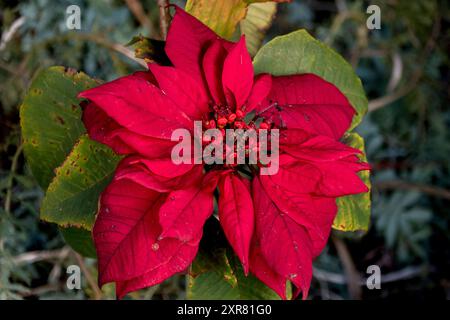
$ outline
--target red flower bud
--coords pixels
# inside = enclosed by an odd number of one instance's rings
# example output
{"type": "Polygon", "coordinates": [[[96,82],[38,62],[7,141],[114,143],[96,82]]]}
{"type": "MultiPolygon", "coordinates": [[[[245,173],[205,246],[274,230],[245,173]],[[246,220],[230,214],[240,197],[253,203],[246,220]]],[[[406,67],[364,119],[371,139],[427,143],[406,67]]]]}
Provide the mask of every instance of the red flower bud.
{"type": "Polygon", "coordinates": [[[234,126],[234,127],[238,129],[242,129],[244,126],[244,122],[240,121],[235,121],[234,126]]]}
{"type": "Polygon", "coordinates": [[[235,113],[231,113],[228,117],[229,124],[230,123],[231,123],[236,119],[237,115],[235,113]]]}
{"type": "Polygon", "coordinates": [[[217,121],[219,127],[223,127],[227,124],[228,120],[224,117],[219,117],[219,119],[217,121]]]}

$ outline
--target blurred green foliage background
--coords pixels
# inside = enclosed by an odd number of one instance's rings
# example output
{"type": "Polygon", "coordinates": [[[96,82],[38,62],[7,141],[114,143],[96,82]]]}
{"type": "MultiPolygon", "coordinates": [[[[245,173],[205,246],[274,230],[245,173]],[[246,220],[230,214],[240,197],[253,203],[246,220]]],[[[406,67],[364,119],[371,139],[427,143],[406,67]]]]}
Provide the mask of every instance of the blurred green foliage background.
{"type": "MultiPolygon", "coordinates": [[[[291,4],[279,4],[277,16],[265,39],[303,28],[338,51],[352,64],[361,78],[370,101],[368,114],[357,130],[365,139],[368,158],[372,166],[373,206],[370,230],[367,234],[334,232],[326,251],[316,260],[310,299],[450,299],[450,124],[449,89],[450,13],[449,4],[443,0],[418,1],[400,0],[373,1],[353,0],[294,0],[291,4]],[[379,265],[383,274],[381,290],[370,290],[365,286],[366,268],[373,264],[379,265]],[[381,7],[381,30],[368,30],[366,26],[366,9],[371,3],[381,7]]],[[[10,1],[0,0],[1,41],[0,51],[0,299],[102,299],[114,298],[112,286],[105,286],[102,291],[97,287],[95,261],[82,258],[67,247],[55,226],[39,221],[39,206],[42,194],[25,163],[20,142],[19,106],[33,76],[39,69],[53,65],[62,65],[84,71],[92,77],[110,80],[142,68],[135,61],[124,55],[126,42],[138,34],[153,37],[159,37],[157,0],[129,1],[103,0],[42,0],[10,1]],[[68,290],[66,286],[66,266],[80,264],[84,276],[81,290],[68,290]],[[68,30],[66,26],[66,8],[73,3],[81,7],[81,30],[68,30]]],[[[185,298],[183,276],[176,276],[159,286],[128,295],[135,299],[164,299],[185,298]]],[[[182,0],[170,2],[184,5],[182,0]]]]}

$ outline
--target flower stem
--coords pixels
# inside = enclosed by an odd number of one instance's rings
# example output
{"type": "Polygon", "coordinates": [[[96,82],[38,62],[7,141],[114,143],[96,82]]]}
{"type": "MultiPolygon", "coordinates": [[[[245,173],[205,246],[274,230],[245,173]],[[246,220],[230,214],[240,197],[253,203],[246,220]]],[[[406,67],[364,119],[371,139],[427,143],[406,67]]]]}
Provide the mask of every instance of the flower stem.
{"type": "Polygon", "coordinates": [[[161,36],[164,41],[167,37],[167,33],[169,24],[170,17],[169,12],[169,0],[158,0],[159,11],[160,27],[161,36]]]}

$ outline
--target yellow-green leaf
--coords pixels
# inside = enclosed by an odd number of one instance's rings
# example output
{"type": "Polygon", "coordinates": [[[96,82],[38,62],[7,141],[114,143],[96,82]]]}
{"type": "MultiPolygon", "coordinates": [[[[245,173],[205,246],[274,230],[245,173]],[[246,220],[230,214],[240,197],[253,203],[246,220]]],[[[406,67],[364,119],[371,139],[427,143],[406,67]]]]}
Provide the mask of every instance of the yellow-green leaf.
{"type": "Polygon", "coordinates": [[[277,11],[277,4],[274,2],[266,2],[264,3],[254,3],[249,5],[245,19],[241,20],[239,24],[240,28],[240,32],[246,36],[246,44],[251,56],[254,56],[260,47],[264,38],[266,32],[271,25],[277,11]]]}
{"type": "MultiPolygon", "coordinates": [[[[262,2],[267,2],[270,0],[188,0],[186,4],[185,10],[189,13],[197,18],[217,33],[217,34],[226,39],[231,39],[239,22],[246,17],[248,6],[253,3],[262,2]]],[[[291,0],[278,0],[275,2],[287,2],[291,0]]]]}
{"type": "MultiPolygon", "coordinates": [[[[345,231],[356,231],[360,230],[367,231],[369,226],[371,206],[370,191],[366,193],[342,197],[337,199],[338,212],[333,224],[334,229],[345,231]]],[[[364,153],[359,158],[366,163],[367,159],[364,150],[364,139],[356,133],[347,133],[344,138],[344,143],[354,148],[361,150],[364,153]]],[[[370,176],[369,171],[363,171],[358,174],[367,186],[371,189],[370,176]]]]}
{"type": "Polygon", "coordinates": [[[186,7],[186,11],[193,15],[213,30],[220,36],[226,39],[230,39],[235,31],[237,24],[246,16],[247,3],[243,0],[188,0],[186,7]]]}

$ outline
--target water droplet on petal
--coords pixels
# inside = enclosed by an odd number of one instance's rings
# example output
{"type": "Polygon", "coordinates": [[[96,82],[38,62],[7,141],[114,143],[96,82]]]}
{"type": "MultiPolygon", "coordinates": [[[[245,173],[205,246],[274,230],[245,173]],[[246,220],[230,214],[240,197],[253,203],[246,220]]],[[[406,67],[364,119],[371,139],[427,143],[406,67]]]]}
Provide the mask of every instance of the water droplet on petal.
{"type": "Polygon", "coordinates": [[[157,251],[159,248],[159,244],[158,243],[154,243],[152,246],[152,250],[157,251]]]}

